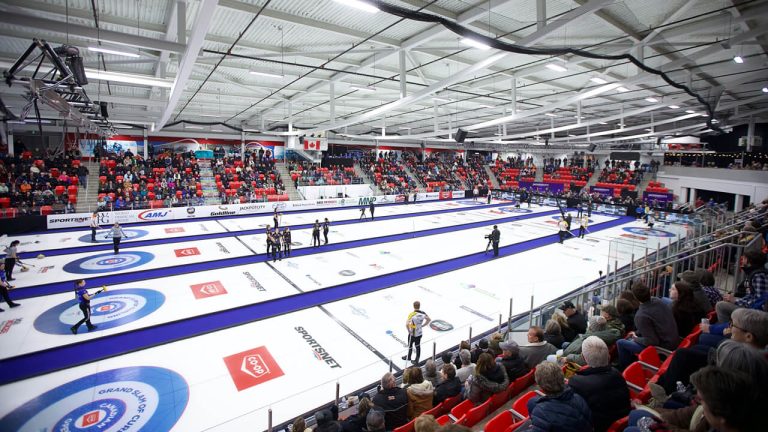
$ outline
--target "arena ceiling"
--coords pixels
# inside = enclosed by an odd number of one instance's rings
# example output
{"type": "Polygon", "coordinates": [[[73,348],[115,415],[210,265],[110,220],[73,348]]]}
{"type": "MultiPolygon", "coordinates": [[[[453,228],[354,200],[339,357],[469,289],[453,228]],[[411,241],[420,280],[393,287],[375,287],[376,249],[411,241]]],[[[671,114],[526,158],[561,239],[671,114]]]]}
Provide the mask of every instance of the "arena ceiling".
{"type": "MultiPolygon", "coordinates": [[[[403,0],[367,1],[383,10],[362,11],[345,0],[2,0],[0,6],[0,69],[9,69],[36,37],[56,46],[67,44],[79,47],[90,82],[85,88],[91,99],[109,103],[110,120],[118,127],[146,128],[150,133],[179,131],[209,136],[240,134],[238,128],[257,135],[325,134],[337,140],[419,143],[450,143],[459,127],[470,132],[468,141],[514,147],[560,143],[609,147],[629,142],[651,142],[664,135],[708,133],[708,109],[714,113],[714,126],[724,129],[750,121],[764,122],[768,113],[768,0],[483,0],[403,0]],[[631,54],[650,69],[665,72],[670,80],[691,90],[691,94],[623,59],[588,58],[571,54],[555,55],[533,54],[467,45],[465,39],[481,40],[485,37],[519,48],[575,48],[601,55],[631,54]],[[438,23],[415,20],[386,12],[387,6],[428,14],[459,25],[461,35],[438,23]]],[[[0,90],[4,102],[16,113],[23,104],[24,87],[16,85],[0,90]]],[[[40,117],[54,121],[57,114],[44,109],[40,117]]],[[[20,73],[31,74],[33,66],[20,73]]]]}

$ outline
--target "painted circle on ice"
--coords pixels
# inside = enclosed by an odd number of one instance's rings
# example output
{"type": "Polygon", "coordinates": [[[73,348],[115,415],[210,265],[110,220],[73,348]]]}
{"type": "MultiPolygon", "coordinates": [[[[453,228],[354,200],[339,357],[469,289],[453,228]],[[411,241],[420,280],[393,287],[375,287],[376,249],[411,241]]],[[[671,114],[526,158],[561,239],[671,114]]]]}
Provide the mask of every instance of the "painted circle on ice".
{"type": "Polygon", "coordinates": [[[343,270],[339,272],[340,275],[345,276],[354,276],[356,273],[354,271],[350,270],[343,270]]]}
{"type": "Polygon", "coordinates": [[[115,369],[86,376],[59,386],[40,395],[12,411],[0,420],[0,430],[27,431],[54,430],[75,430],[83,432],[109,431],[170,430],[182,415],[189,401],[189,388],[184,378],[175,371],[158,367],[139,366],[115,369]]]}
{"type": "Polygon", "coordinates": [[[499,210],[506,213],[530,213],[533,211],[531,210],[526,208],[506,207],[500,207],[499,210]]]}
{"type": "MultiPolygon", "coordinates": [[[[146,236],[149,234],[148,231],[140,229],[124,229],[125,236],[122,240],[131,240],[141,238],[146,236]]],[[[112,243],[112,238],[103,238],[106,231],[100,232],[97,231],[96,238],[96,243],[112,243]]],[[[87,243],[91,243],[91,234],[87,234],[82,236],[77,240],[87,243]]]]}
{"type": "Polygon", "coordinates": [[[132,268],[136,267],[154,260],[154,254],[147,252],[136,251],[134,252],[127,252],[117,255],[110,253],[105,253],[79,259],[64,265],[64,270],[70,273],[79,274],[88,274],[103,273],[132,268]]]}
{"type": "Polygon", "coordinates": [[[452,202],[458,203],[464,205],[470,205],[474,206],[483,203],[479,200],[476,201],[471,199],[466,199],[462,200],[457,200],[452,202]]]}
{"type": "MultiPolygon", "coordinates": [[[[108,329],[120,326],[140,319],[158,310],[165,303],[165,295],[155,290],[139,288],[130,289],[120,289],[99,294],[91,300],[91,321],[101,329],[108,329]]],[[[67,301],[51,308],[40,315],[34,322],[35,329],[43,333],[58,335],[70,334],[69,328],[82,319],[82,314],[76,301],[67,301]]]]}
{"type": "Polygon", "coordinates": [[[662,230],[658,229],[654,229],[639,227],[624,227],[623,230],[630,233],[638,235],[653,237],[662,237],[666,238],[675,237],[675,234],[662,230]]]}
{"type": "MultiPolygon", "coordinates": [[[[572,219],[572,223],[576,223],[577,226],[580,218],[573,216],[572,216],[573,220],[572,219]]],[[[561,216],[552,216],[551,219],[559,221],[561,218],[561,216]]],[[[590,224],[594,223],[594,220],[590,219],[588,219],[588,223],[590,224]]]]}

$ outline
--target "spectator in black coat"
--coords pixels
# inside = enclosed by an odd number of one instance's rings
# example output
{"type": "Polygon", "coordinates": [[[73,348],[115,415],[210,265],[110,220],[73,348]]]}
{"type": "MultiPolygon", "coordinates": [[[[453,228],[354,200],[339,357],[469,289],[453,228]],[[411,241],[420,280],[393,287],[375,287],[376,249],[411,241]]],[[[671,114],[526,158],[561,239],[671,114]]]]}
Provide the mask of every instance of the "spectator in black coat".
{"type": "Polygon", "coordinates": [[[558,348],[561,348],[565,340],[562,334],[562,331],[559,323],[555,319],[551,319],[546,322],[544,333],[544,337],[545,341],[553,345],[558,348]]]}
{"type": "Polygon", "coordinates": [[[579,371],[569,379],[568,385],[573,388],[574,392],[585,399],[592,412],[592,421],[595,432],[605,432],[613,422],[629,414],[630,408],[630,395],[622,375],[615,369],[610,366],[610,357],[608,348],[604,341],[595,336],[589,336],[582,344],[582,353],[589,367],[585,370],[579,371]]]}
{"type": "Polygon", "coordinates": [[[314,430],[316,432],[341,432],[342,428],[339,422],[335,420],[333,415],[330,410],[325,409],[320,411],[316,412],[314,416],[317,424],[314,430]]]}
{"type": "Polygon", "coordinates": [[[585,316],[580,312],[576,308],[574,304],[570,301],[566,301],[558,308],[563,311],[567,318],[568,325],[578,334],[585,334],[587,327],[587,320],[585,316]]]}
{"type": "Polygon", "coordinates": [[[395,378],[393,374],[388,372],[384,374],[381,380],[381,390],[374,396],[373,400],[374,408],[384,413],[386,430],[392,430],[407,423],[408,394],[406,390],[397,386],[395,378]]]}
{"type": "MultiPolygon", "coordinates": [[[[368,393],[363,393],[358,396],[358,406],[356,414],[351,415],[341,422],[343,432],[362,432],[366,430],[366,418],[368,413],[372,407],[373,404],[368,393]]],[[[293,431],[296,432],[304,432],[302,431],[293,431]]]]}
{"type": "Polygon", "coordinates": [[[632,304],[629,300],[625,299],[619,299],[617,302],[616,307],[619,315],[618,318],[624,325],[625,328],[625,332],[631,332],[635,330],[634,319],[636,311],[632,304]]]}
{"type": "Polygon", "coordinates": [[[527,367],[524,359],[520,357],[518,344],[513,341],[508,342],[502,342],[498,345],[502,351],[502,355],[496,358],[497,363],[503,366],[507,374],[508,379],[510,383],[516,379],[521,377],[529,372],[530,368],[527,367]]]}
{"type": "Polygon", "coordinates": [[[458,395],[462,390],[462,383],[456,375],[456,369],[453,364],[448,363],[443,365],[440,371],[441,382],[435,387],[433,399],[433,406],[436,406],[448,398],[458,395]]]}
{"type": "Polygon", "coordinates": [[[707,310],[703,309],[697,302],[694,297],[694,293],[691,285],[685,281],[677,281],[672,286],[670,290],[670,297],[673,301],[672,308],[673,315],[678,328],[678,335],[683,336],[688,335],[701,321],[707,314],[707,310]]]}

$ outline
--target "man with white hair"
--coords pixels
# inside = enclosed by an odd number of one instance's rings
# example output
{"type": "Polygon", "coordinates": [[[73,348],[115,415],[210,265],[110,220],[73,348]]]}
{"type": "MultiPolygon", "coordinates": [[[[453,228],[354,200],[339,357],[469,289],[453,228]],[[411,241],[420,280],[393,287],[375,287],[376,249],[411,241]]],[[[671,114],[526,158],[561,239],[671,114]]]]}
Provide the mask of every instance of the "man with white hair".
{"type": "Polygon", "coordinates": [[[569,379],[569,384],[573,389],[575,393],[581,395],[586,401],[592,412],[592,420],[595,432],[602,432],[607,430],[613,422],[627,415],[630,410],[630,395],[622,375],[614,368],[610,367],[610,357],[608,348],[604,341],[596,336],[589,336],[582,342],[582,354],[588,366],[585,370],[579,371],[569,379]]]}
{"type": "Polygon", "coordinates": [[[619,330],[615,327],[609,327],[606,320],[603,316],[591,316],[589,322],[587,332],[574,340],[563,352],[568,361],[572,361],[582,365],[587,364],[582,356],[582,344],[588,337],[595,336],[601,339],[607,346],[612,345],[622,336],[619,330]]]}
{"type": "Polygon", "coordinates": [[[384,412],[386,428],[386,430],[392,430],[400,426],[405,425],[408,421],[407,415],[408,399],[407,391],[403,388],[397,387],[394,375],[388,372],[383,375],[381,382],[381,388],[372,400],[373,404],[376,409],[384,412]]]}

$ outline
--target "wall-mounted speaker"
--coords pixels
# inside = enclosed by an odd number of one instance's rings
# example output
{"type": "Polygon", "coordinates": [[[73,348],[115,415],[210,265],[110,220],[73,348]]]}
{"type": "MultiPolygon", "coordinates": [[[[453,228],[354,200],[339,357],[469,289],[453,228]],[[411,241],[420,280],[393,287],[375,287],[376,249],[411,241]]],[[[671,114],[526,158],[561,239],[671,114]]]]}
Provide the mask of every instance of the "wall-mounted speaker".
{"type": "Polygon", "coordinates": [[[464,130],[459,128],[454,138],[457,143],[463,143],[465,140],[467,135],[467,131],[464,130]]]}
{"type": "Polygon", "coordinates": [[[107,118],[109,117],[108,110],[108,103],[106,102],[99,102],[101,115],[103,118],[107,118]]]}
{"type": "Polygon", "coordinates": [[[597,145],[595,144],[591,144],[589,148],[589,152],[592,153],[596,149],[597,145]]]}

